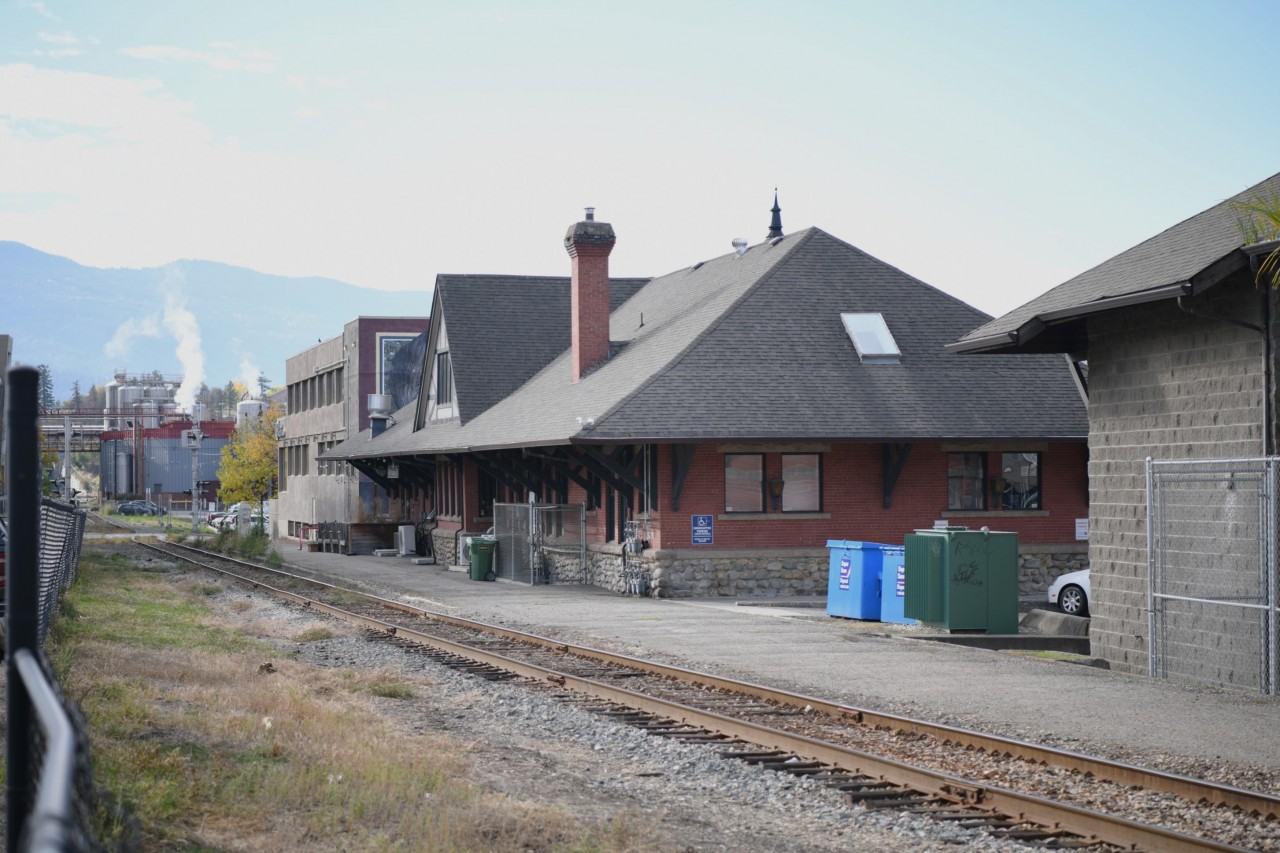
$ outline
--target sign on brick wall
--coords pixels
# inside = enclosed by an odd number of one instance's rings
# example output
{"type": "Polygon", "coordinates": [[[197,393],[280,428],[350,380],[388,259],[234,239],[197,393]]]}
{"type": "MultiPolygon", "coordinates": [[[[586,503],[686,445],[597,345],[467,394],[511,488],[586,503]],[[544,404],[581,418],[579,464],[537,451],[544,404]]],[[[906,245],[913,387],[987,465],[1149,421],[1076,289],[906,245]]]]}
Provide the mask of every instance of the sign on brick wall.
{"type": "Polygon", "coordinates": [[[696,545],[707,545],[714,544],[714,515],[692,515],[692,527],[691,544],[696,545]]]}

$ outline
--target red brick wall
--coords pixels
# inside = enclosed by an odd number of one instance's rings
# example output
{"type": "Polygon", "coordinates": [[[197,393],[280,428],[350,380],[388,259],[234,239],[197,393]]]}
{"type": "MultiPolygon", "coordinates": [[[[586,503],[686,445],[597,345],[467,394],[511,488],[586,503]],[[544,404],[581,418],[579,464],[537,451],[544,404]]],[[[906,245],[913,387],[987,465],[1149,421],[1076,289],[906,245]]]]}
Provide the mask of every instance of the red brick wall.
{"type": "MultiPolygon", "coordinates": [[[[823,476],[822,513],[830,516],[821,518],[785,517],[778,513],[737,518],[724,512],[724,456],[715,445],[699,445],[681,494],[679,511],[671,511],[671,448],[661,447],[658,467],[659,509],[654,515],[651,546],[656,549],[706,549],[824,547],[829,538],[896,543],[914,529],[932,527],[935,520],[947,519],[951,524],[1019,533],[1022,545],[1062,544],[1075,542],[1075,519],[1087,517],[1086,450],[1084,443],[1053,443],[1041,452],[1042,511],[1023,513],[1002,512],[956,513],[947,511],[947,455],[938,444],[915,444],[893,490],[890,509],[883,509],[883,479],[882,444],[870,444],[838,444],[822,454],[823,476]],[[691,518],[694,514],[715,516],[714,546],[691,545],[691,518]]],[[[604,507],[588,518],[589,542],[604,541],[604,507]]],[[[781,453],[765,453],[765,480],[781,475],[781,453]]],[[[569,499],[574,502],[585,500],[582,490],[574,485],[569,499]]],[[[998,469],[998,450],[990,453],[989,472],[998,469]]]]}
{"type": "Polygon", "coordinates": [[[608,260],[612,245],[602,246],[573,244],[571,250],[572,378],[574,382],[604,361],[608,357],[610,329],[610,296],[608,260]]]}

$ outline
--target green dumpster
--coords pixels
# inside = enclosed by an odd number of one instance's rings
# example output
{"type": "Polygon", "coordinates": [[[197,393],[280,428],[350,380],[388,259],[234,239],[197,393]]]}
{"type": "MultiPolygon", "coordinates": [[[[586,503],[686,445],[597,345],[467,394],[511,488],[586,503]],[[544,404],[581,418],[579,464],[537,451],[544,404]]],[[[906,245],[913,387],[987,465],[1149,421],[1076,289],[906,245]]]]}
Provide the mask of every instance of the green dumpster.
{"type": "Polygon", "coordinates": [[[920,530],[905,537],[905,616],[952,631],[984,631],[994,634],[1016,634],[1018,629],[1018,534],[983,530],[973,531],[963,527],[949,527],[930,530],[920,530]]]}
{"type": "Polygon", "coordinates": [[[494,537],[476,536],[471,538],[470,553],[470,579],[480,581],[493,580],[495,576],[493,569],[497,541],[494,537]]]}

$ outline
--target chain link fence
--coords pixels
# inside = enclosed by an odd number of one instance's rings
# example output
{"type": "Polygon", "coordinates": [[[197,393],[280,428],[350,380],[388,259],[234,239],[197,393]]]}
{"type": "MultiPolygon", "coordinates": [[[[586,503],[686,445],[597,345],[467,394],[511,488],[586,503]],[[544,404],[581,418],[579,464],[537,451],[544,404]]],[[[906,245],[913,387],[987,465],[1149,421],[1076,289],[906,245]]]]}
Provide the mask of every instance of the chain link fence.
{"type": "Polygon", "coordinates": [[[586,528],[584,503],[572,505],[496,503],[494,507],[494,534],[498,544],[495,556],[495,572],[498,577],[523,583],[586,583],[586,528]]]}
{"type": "Polygon", "coordinates": [[[51,621],[61,595],[74,581],[77,575],[87,513],[71,504],[45,498],[41,501],[37,588],[38,592],[38,636],[42,646],[47,636],[51,621]]]}
{"type": "Polygon", "coordinates": [[[1254,459],[1159,462],[1147,459],[1149,671],[1152,677],[1179,678],[1256,689],[1270,696],[1277,693],[1277,458],[1254,459]]]}
{"type": "MultiPolygon", "coordinates": [[[[41,497],[37,395],[38,373],[31,368],[15,368],[7,374],[6,422],[9,429],[6,468],[5,518],[0,523],[6,540],[4,597],[6,685],[5,819],[6,851],[96,851],[95,816],[100,813],[90,766],[88,728],[75,705],[64,697],[44,649],[58,601],[77,575],[86,514],[71,504],[41,497]]],[[[135,849],[122,840],[117,849],[135,849]]]]}

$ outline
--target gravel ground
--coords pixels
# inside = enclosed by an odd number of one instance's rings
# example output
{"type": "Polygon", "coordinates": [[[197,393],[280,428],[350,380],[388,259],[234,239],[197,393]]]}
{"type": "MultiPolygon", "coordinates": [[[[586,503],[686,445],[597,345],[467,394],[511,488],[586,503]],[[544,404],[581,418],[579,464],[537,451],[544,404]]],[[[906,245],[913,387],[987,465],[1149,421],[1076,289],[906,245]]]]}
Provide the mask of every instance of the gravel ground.
{"type": "Polygon", "coordinates": [[[559,806],[586,822],[602,826],[622,818],[634,850],[689,851],[772,850],[800,851],[875,850],[888,853],[943,850],[1012,851],[1030,848],[914,816],[851,807],[838,795],[817,784],[718,757],[716,748],[678,743],[609,721],[586,710],[552,700],[546,690],[486,682],[454,671],[333,622],[245,590],[231,588],[221,596],[232,614],[232,601],[249,599],[253,607],[240,613],[246,621],[285,623],[283,634],[291,637],[316,624],[343,635],[310,643],[280,642],[281,653],[312,665],[389,669],[430,684],[414,700],[379,699],[379,710],[408,732],[447,736],[464,745],[475,782],[520,800],[559,806]]]}

